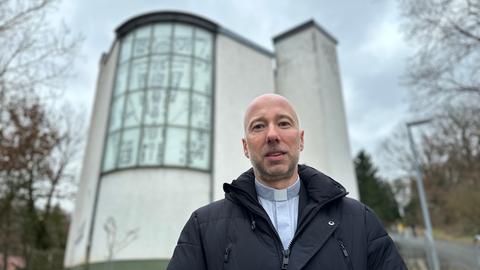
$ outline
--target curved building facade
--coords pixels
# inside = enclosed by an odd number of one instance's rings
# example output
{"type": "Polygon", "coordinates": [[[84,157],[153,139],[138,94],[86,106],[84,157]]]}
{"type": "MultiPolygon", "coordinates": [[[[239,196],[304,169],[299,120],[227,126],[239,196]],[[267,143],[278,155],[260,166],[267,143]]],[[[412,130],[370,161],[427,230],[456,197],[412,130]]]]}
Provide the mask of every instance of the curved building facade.
{"type": "Polygon", "coordinates": [[[131,18],[116,29],[116,38],[109,52],[103,55],[100,62],[95,100],[79,188],[68,239],[65,261],[66,269],[163,269],[169,260],[182,227],[193,210],[212,201],[223,197],[222,183],[230,181],[251,165],[243,155],[241,146],[243,113],[250,100],[263,93],[276,92],[286,96],[300,109],[299,113],[305,133],[307,151],[310,135],[312,147],[300,161],[314,166],[330,174],[344,184],[354,197],[358,196],[349,147],[338,69],[329,59],[336,61],[335,40],[312,21],[295,28],[274,38],[276,54],[264,49],[209,20],[195,15],[177,12],[156,12],[131,18]],[[318,44],[326,48],[325,55],[318,55],[318,44]],[[312,34],[322,43],[307,41],[312,34]],[[327,120],[332,111],[336,115],[327,120]],[[304,97],[315,95],[316,99],[304,97]]]}

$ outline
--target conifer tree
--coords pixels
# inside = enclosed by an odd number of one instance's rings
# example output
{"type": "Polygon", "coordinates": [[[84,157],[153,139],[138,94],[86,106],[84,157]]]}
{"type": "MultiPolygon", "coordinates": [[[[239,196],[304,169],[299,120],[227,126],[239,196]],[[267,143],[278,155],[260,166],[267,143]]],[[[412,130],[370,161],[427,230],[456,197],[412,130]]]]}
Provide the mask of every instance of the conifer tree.
{"type": "Polygon", "coordinates": [[[384,180],[377,176],[377,170],[373,164],[369,155],[365,151],[361,150],[357,155],[354,161],[359,188],[361,201],[374,210],[381,220],[386,224],[390,224],[398,220],[400,216],[399,215],[398,206],[391,188],[389,184],[384,180]]]}

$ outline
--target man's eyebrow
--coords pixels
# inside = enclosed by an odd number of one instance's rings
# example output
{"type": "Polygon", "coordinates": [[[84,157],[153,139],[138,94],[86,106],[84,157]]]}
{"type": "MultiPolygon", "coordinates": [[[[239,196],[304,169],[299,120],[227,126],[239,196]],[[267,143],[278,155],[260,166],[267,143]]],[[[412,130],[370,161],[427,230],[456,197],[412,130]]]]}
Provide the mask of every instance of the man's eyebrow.
{"type": "MultiPolygon", "coordinates": [[[[297,122],[294,117],[288,114],[281,114],[276,117],[276,121],[283,119],[287,119],[295,123],[297,123],[297,122]]],[[[256,122],[260,122],[265,121],[265,117],[263,116],[259,116],[255,118],[252,118],[247,124],[247,128],[250,128],[252,124],[253,124],[256,122]]]]}
{"type": "Polygon", "coordinates": [[[291,116],[287,114],[281,114],[277,117],[278,119],[285,118],[286,118],[294,120],[294,117],[291,116]]]}
{"type": "Polygon", "coordinates": [[[295,117],[292,116],[287,114],[282,114],[280,115],[279,115],[277,119],[283,119],[285,118],[297,124],[298,124],[298,122],[295,117]]]}

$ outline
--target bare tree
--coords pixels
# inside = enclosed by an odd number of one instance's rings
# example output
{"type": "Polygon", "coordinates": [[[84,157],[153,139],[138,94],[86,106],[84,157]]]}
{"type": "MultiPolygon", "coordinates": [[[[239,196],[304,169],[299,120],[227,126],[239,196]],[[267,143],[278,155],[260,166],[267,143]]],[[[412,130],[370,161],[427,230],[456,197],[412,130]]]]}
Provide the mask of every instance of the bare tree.
{"type": "Polygon", "coordinates": [[[480,108],[467,106],[447,107],[436,116],[439,120],[434,122],[434,130],[429,137],[423,140],[426,158],[429,165],[425,170],[427,178],[432,179],[431,197],[439,205],[437,219],[446,226],[455,231],[461,231],[471,233],[480,226],[480,210],[475,206],[479,203],[480,185],[480,125],[480,108]]]}
{"type": "Polygon", "coordinates": [[[53,90],[61,89],[62,85],[76,54],[75,52],[83,39],[79,36],[74,36],[64,24],[53,26],[48,19],[54,12],[59,2],[58,0],[30,0],[26,1],[8,0],[0,0],[0,49],[1,53],[0,58],[0,104],[11,96],[25,95],[34,90],[59,94],[53,90]]]}
{"type": "MultiPolygon", "coordinates": [[[[430,125],[422,127],[421,139],[417,141],[425,177],[425,188],[431,207],[433,223],[445,230],[454,230],[465,233],[480,225],[480,218],[473,218],[480,215],[475,206],[480,189],[480,121],[478,116],[480,111],[480,0],[397,0],[403,16],[403,29],[406,39],[414,49],[414,53],[408,60],[404,81],[411,91],[411,103],[414,115],[435,119],[430,125]]],[[[383,145],[385,155],[404,172],[403,179],[411,179],[414,172],[413,157],[409,150],[405,127],[401,126],[383,145]]],[[[406,207],[407,211],[415,208],[415,193],[414,191],[411,205],[406,207]]],[[[418,212],[408,216],[418,218],[418,212]]],[[[416,190],[413,184],[412,191],[416,190]]]]}
{"type": "Polygon", "coordinates": [[[405,74],[405,82],[411,88],[414,108],[423,110],[439,108],[438,104],[462,102],[480,103],[480,0],[399,0],[400,8],[404,18],[403,27],[406,38],[416,52],[409,58],[405,74]]]}
{"type": "Polygon", "coordinates": [[[4,234],[0,238],[3,245],[2,253],[8,255],[10,248],[17,252],[21,250],[26,261],[27,268],[32,267],[30,259],[34,250],[47,250],[54,247],[58,247],[59,243],[53,243],[50,229],[48,225],[52,214],[54,202],[72,194],[65,193],[65,186],[73,185],[73,175],[77,169],[71,165],[78,156],[80,145],[82,138],[81,125],[71,123],[69,118],[76,114],[59,114],[55,118],[46,111],[45,107],[38,98],[33,100],[22,100],[14,103],[10,103],[0,116],[3,120],[0,124],[0,154],[2,158],[0,162],[0,186],[4,187],[0,191],[1,204],[0,219],[4,234]],[[21,215],[14,216],[15,211],[21,215]]]}
{"type": "MultiPolygon", "coordinates": [[[[451,106],[444,106],[443,110],[434,115],[434,120],[429,125],[422,127],[423,131],[417,138],[417,146],[422,164],[426,193],[431,207],[433,224],[445,230],[458,233],[472,233],[474,228],[480,227],[480,210],[476,206],[480,201],[478,194],[480,194],[480,117],[480,109],[466,104],[460,105],[451,106]]],[[[384,144],[384,155],[402,169],[405,174],[404,179],[411,179],[414,173],[413,167],[415,166],[412,154],[407,149],[408,143],[404,135],[405,127],[401,127],[396,134],[387,140],[384,144]]],[[[414,211],[415,193],[413,193],[412,205],[406,208],[414,211]]],[[[419,210],[409,216],[418,216],[419,210]]],[[[411,190],[416,190],[414,185],[411,190]]]]}
{"type": "Polygon", "coordinates": [[[72,34],[64,23],[52,24],[50,16],[54,16],[60,0],[0,0],[0,87],[0,251],[3,255],[5,268],[9,254],[24,255],[28,269],[36,269],[32,264],[31,256],[36,249],[47,250],[60,245],[52,240],[51,223],[62,215],[61,210],[55,206],[58,200],[71,195],[68,186],[72,184],[75,167],[84,128],[75,117],[77,113],[57,110],[55,105],[63,92],[65,82],[82,41],[82,37],[72,34]]]}

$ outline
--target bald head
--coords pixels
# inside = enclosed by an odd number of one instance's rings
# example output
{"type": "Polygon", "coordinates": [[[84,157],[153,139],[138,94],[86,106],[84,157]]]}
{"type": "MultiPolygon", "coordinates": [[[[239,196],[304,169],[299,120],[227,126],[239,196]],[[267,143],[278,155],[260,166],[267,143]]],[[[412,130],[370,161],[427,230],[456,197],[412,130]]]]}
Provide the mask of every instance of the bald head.
{"type": "Polygon", "coordinates": [[[299,122],[298,117],[289,100],[282,96],[277,94],[265,94],[257,97],[251,101],[247,108],[245,112],[244,119],[244,131],[246,132],[249,124],[259,116],[262,112],[267,111],[272,108],[276,108],[278,107],[283,109],[285,114],[289,114],[293,119],[298,128],[299,126],[299,122]]]}
{"type": "Polygon", "coordinates": [[[256,179],[273,188],[280,189],[286,188],[295,182],[298,177],[298,171],[297,167],[300,153],[303,149],[304,141],[304,131],[300,129],[297,115],[289,101],[285,97],[274,94],[265,94],[254,99],[249,105],[245,113],[244,122],[245,136],[242,140],[243,148],[245,156],[251,161],[256,179]]]}

